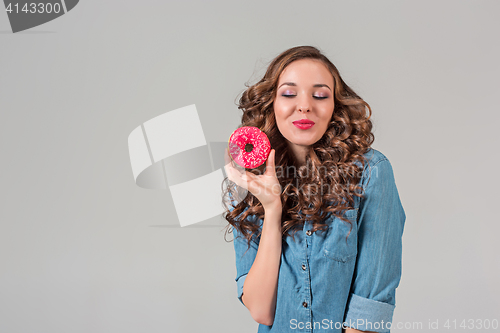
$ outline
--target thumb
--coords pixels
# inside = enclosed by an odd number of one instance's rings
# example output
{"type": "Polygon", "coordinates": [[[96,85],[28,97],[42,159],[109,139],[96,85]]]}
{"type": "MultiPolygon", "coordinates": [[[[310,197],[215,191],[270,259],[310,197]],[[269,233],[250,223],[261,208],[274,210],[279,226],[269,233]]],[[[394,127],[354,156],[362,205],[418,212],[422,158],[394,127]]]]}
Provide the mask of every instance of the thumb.
{"type": "Polygon", "coordinates": [[[273,175],[276,176],[275,163],[275,151],[276,150],[272,149],[266,161],[266,171],[265,173],[269,175],[273,175]]]}

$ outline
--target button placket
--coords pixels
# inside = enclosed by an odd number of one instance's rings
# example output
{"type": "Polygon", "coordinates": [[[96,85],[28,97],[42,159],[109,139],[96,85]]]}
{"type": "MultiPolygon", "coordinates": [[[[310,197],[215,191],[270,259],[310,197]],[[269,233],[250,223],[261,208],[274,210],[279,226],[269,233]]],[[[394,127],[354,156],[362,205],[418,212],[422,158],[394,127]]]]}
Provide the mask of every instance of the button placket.
{"type": "MultiPolygon", "coordinates": [[[[308,254],[309,250],[308,249],[312,243],[312,239],[310,236],[314,233],[309,229],[312,228],[312,224],[308,221],[306,221],[303,229],[306,236],[305,241],[305,262],[301,264],[301,269],[302,267],[303,272],[307,273],[308,254]]],[[[308,302],[311,296],[310,293],[311,288],[310,283],[311,283],[310,279],[309,274],[304,274],[304,291],[305,295],[304,299],[302,303],[303,308],[309,312],[309,316],[311,310],[308,302]]]]}
{"type": "Polygon", "coordinates": [[[309,248],[310,245],[311,247],[312,239],[311,235],[313,234],[310,228],[312,228],[312,224],[308,221],[306,221],[304,227],[306,237],[305,242],[309,248]]]}

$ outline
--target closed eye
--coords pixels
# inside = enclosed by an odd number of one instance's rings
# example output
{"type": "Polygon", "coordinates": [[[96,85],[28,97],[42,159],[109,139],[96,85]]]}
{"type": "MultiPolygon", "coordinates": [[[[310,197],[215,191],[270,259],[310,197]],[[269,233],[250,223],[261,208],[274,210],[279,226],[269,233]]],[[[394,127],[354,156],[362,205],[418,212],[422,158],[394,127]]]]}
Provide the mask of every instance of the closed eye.
{"type": "MultiPolygon", "coordinates": [[[[315,99],[325,99],[329,97],[327,97],[313,96],[315,99]]],[[[295,95],[281,95],[284,97],[291,98],[297,96],[295,95]]]]}

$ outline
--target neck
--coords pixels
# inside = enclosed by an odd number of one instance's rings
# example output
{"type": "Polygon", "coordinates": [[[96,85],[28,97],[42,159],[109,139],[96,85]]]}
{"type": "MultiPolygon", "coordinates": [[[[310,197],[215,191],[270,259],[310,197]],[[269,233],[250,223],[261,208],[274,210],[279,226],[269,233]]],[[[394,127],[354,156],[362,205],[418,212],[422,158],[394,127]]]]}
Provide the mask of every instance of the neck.
{"type": "Polygon", "coordinates": [[[310,150],[309,146],[290,145],[290,148],[300,166],[304,166],[306,163],[306,158],[310,150]]]}

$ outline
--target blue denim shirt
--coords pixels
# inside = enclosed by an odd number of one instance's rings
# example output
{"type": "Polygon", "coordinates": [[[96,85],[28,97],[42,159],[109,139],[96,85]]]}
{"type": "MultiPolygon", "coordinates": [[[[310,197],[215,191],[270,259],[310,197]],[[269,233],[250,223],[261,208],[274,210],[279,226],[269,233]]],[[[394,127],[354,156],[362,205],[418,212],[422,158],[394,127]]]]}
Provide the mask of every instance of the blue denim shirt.
{"type": "MultiPolygon", "coordinates": [[[[395,291],[400,282],[402,266],[402,237],[406,216],[399,197],[391,164],[385,155],[374,149],[370,149],[365,155],[368,159],[360,181],[365,191],[365,198],[355,197],[355,209],[346,211],[343,215],[349,219],[352,224],[352,229],[346,243],[346,237],[351,227],[337,217],[328,214],[326,222],[329,226],[328,231],[311,233],[312,223],[306,220],[303,230],[295,233],[295,242],[290,235],[283,243],[277,290],[277,300],[274,321],[271,326],[259,324],[258,332],[342,332],[342,322],[346,326],[362,330],[380,332],[390,332],[395,303],[395,291]]],[[[249,251],[246,239],[233,227],[236,270],[237,295],[241,303],[244,282],[257,254],[260,237],[254,237],[249,251]]],[[[263,219],[256,220],[256,215],[251,215],[246,219],[258,224],[262,229],[263,219]]]]}

